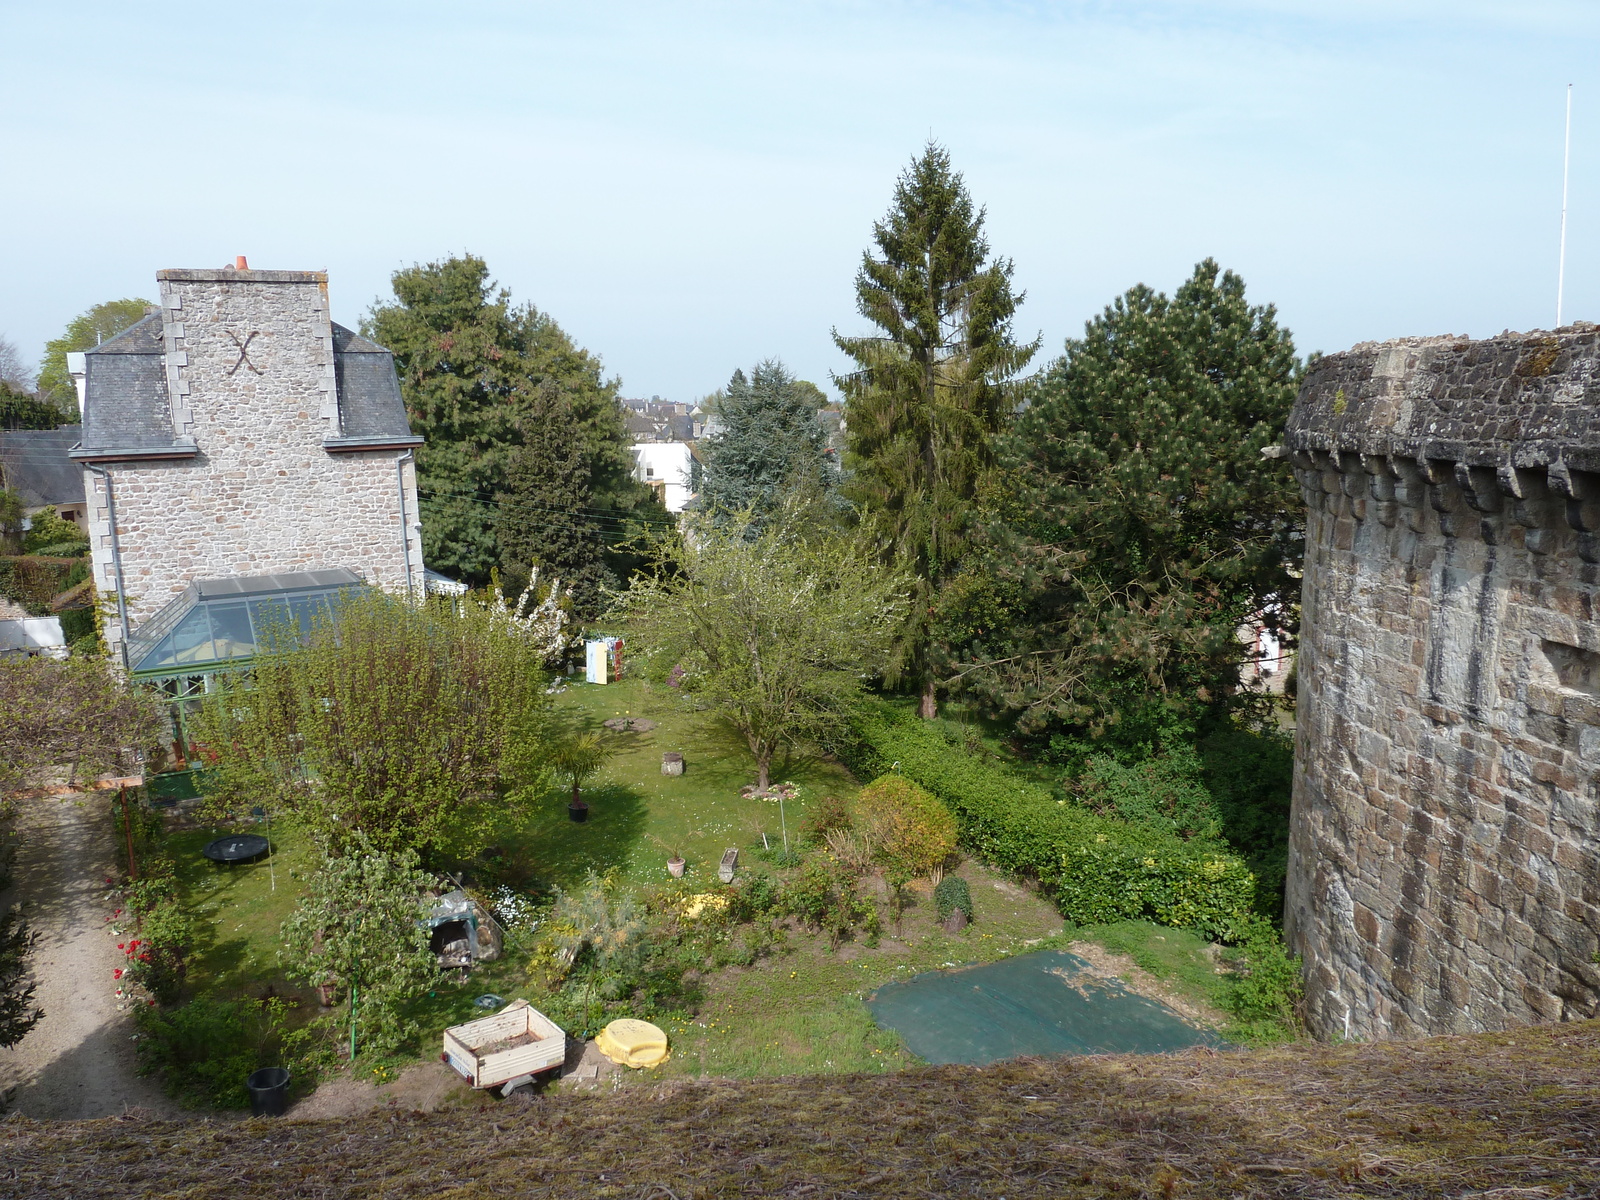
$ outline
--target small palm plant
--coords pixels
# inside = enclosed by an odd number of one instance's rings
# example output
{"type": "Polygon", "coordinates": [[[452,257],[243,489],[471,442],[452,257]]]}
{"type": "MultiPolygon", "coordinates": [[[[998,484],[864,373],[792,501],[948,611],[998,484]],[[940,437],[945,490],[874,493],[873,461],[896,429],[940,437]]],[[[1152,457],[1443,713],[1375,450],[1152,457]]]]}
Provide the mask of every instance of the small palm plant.
{"type": "Polygon", "coordinates": [[[558,775],[569,778],[572,788],[570,806],[576,809],[586,808],[586,803],[582,798],[582,789],[604,766],[616,752],[616,748],[606,743],[596,731],[575,733],[559,741],[552,750],[551,766],[558,775]]]}

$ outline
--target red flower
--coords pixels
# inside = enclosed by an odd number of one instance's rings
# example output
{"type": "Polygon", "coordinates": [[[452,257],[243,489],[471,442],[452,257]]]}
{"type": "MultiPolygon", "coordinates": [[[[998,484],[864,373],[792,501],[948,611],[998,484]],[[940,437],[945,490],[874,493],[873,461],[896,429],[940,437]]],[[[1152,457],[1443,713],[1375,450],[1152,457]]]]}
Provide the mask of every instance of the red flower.
{"type": "Polygon", "coordinates": [[[118,949],[125,949],[126,947],[124,943],[119,943],[117,946],[118,949]]]}
{"type": "Polygon", "coordinates": [[[113,973],[114,979],[120,979],[124,973],[123,968],[116,968],[113,973]]]}

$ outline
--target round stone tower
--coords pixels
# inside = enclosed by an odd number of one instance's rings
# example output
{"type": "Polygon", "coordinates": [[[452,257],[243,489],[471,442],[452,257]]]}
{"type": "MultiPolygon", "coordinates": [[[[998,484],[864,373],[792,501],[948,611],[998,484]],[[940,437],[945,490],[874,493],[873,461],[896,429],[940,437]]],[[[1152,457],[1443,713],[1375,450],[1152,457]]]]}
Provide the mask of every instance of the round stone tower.
{"type": "Polygon", "coordinates": [[[1445,337],[1362,344],[1312,366],[1284,438],[1308,503],[1297,741],[1286,920],[1289,943],[1305,958],[1309,1023],[1320,1037],[1408,1037],[1590,1016],[1600,1010],[1600,792],[1600,620],[1600,327],[1580,324],[1550,333],[1508,334],[1482,341],[1445,337]]]}

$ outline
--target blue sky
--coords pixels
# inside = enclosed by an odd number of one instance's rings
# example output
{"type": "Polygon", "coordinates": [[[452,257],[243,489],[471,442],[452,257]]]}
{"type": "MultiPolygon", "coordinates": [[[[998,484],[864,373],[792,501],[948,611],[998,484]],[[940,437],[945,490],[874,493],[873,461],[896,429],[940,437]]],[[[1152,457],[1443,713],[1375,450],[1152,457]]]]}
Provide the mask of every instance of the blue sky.
{"type": "Polygon", "coordinates": [[[899,172],[931,134],[949,148],[1028,296],[1017,323],[1052,355],[1105,303],[1137,281],[1170,291],[1208,254],[1242,274],[1255,301],[1275,303],[1302,350],[1338,351],[1361,339],[1451,332],[1481,335],[1553,324],[1565,84],[1576,83],[1565,319],[1600,317],[1600,4],[1536,0],[1517,3],[1246,0],[1052,3],[503,3],[51,5],[0,0],[0,332],[33,359],[71,317],[101,299],[152,294],[159,267],[220,265],[246,253],[254,267],[329,269],[335,318],[353,326],[399,267],[467,250],[484,256],[502,285],[547,311],[623,380],[625,394],[691,399],[722,384],[734,367],[774,355],[819,384],[843,366],[828,329],[858,331],[852,277],[899,172]]]}

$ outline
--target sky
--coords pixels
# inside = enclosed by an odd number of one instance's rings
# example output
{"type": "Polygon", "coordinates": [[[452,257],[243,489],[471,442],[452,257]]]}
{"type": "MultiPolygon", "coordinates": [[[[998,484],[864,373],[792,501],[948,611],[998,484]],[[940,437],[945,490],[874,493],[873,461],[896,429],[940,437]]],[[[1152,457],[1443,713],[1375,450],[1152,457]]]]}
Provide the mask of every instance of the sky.
{"type": "Polygon", "coordinates": [[[1042,364],[1112,299],[1137,282],[1170,292],[1208,255],[1243,276],[1253,303],[1272,303],[1304,353],[1397,336],[1551,328],[1555,317],[1566,85],[1574,84],[1564,321],[1600,316],[1600,3],[1553,1],[1090,0],[1055,3],[766,3],[497,3],[47,4],[0,0],[0,332],[33,361],[74,315],[105,299],[154,295],[156,269],[223,265],[242,253],[254,268],[328,270],[335,319],[354,328],[399,268],[469,251],[485,258],[499,284],[551,315],[633,395],[691,401],[768,356],[822,385],[848,366],[829,334],[867,332],[854,304],[854,276],[900,173],[931,137],[947,147],[1026,295],[1016,329],[1043,337],[1042,364]]]}

